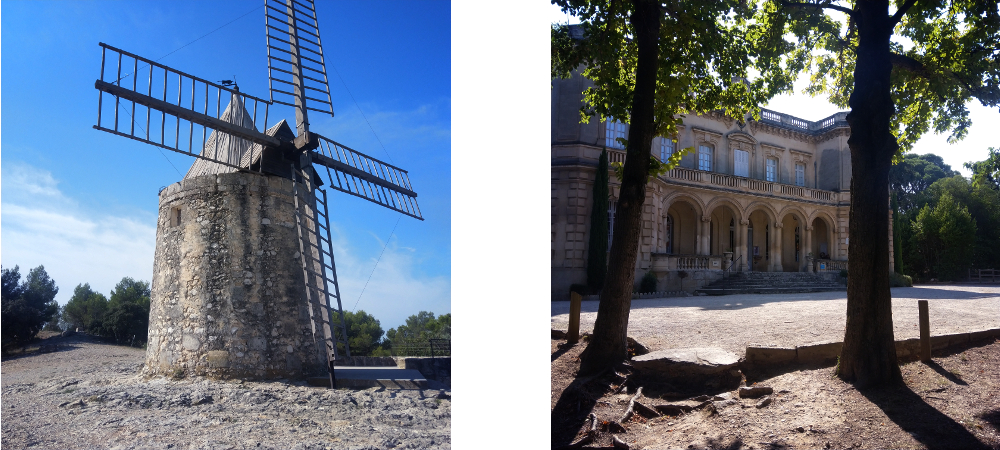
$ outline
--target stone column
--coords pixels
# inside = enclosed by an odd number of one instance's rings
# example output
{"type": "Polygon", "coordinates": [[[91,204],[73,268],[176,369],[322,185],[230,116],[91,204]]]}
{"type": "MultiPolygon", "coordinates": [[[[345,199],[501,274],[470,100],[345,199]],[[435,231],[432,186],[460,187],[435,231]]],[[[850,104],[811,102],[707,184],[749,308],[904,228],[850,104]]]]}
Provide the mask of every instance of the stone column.
{"type": "Polygon", "coordinates": [[[747,266],[748,257],[746,249],[746,240],[747,228],[750,222],[746,219],[742,219],[738,224],[736,228],[736,245],[734,257],[734,260],[739,259],[744,271],[747,266]]]}
{"type": "Polygon", "coordinates": [[[782,264],[782,254],[783,224],[777,221],[774,225],[774,235],[771,244],[771,261],[772,271],[777,272],[783,271],[782,264]]]}
{"type": "Polygon", "coordinates": [[[806,262],[806,272],[813,272],[813,266],[810,261],[816,256],[808,257],[806,256],[813,252],[812,247],[812,233],[814,229],[813,226],[810,225],[805,227],[805,230],[803,254],[802,260],[806,262]]]}
{"type": "Polygon", "coordinates": [[[699,236],[700,250],[698,254],[703,255],[710,255],[710,228],[711,216],[701,216],[701,227],[699,236]]]}

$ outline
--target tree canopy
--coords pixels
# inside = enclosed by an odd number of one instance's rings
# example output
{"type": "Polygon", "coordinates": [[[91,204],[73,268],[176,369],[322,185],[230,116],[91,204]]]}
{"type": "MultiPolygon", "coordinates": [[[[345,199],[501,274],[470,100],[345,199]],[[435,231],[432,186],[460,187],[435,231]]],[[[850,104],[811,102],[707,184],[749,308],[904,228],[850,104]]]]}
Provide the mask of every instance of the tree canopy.
{"type": "Polygon", "coordinates": [[[30,270],[23,283],[20,280],[19,266],[12,269],[2,269],[2,317],[0,325],[3,347],[8,348],[14,345],[22,345],[33,339],[46,323],[52,320],[59,310],[59,305],[54,299],[59,289],[48,275],[43,265],[30,270]]]}
{"type": "Polygon", "coordinates": [[[103,294],[93,291],[88,283],[78,284],[74,291],[74,293],[63,309],[63,320],[69,329],[74,329],[79,328],[83,330],[97,331],[101,328],[104,316],[108,308],[108,300],[103,294]]]}
{"type": "Polygon", "coordinates": [[[430,355],[428,344],[429,339],[443,339],[451,341],[451,329],[450,325],[451,313],[435,317],[434,312],[421,311],[417,314],[409,316],[405,324],[387,331],[385,343],[392,348],[394,354],[399,355],[426,356],[430,355]]]}
{"type": "Polygon", "coordinates": [[[346,325],[348,337],[348,342],[352,356],[371,356],[379,350],[383,342],[384,332],[379,321],[369,314],[362,310],[356,312],[344,311],[344,318],[346,325]]]}

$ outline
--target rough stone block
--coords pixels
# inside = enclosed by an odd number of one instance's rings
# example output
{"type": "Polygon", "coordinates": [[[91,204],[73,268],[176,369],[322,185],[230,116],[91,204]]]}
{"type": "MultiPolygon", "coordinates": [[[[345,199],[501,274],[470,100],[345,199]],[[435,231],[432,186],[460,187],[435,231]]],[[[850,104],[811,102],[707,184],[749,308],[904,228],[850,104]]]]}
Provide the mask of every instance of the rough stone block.
{"type": "Polygon", "coordinates": [[[996,337],[1000,337],[1000,328],[994,328],[985,330],[969,332],[970,342],[976,342],[996,337]]]}
{"type": "Polygon", "coordinates": [[[919,354],[920,343],[919,338],[910,338],[912,339],[901,340],[895,342],[897,357],[907,357],[919,354]]]}
{"type": "Polygon", "coordinates": [[[835,360],[840,354],[844,342],[822,342],[796,347],[797,357],[798,363],[820,363],[835,360]]]}
{"type": "Polygon", "coordinates": [[[211,368],[225,368],[229,366],[229,353],[226,351],[209,351],[207,355],[207,360],[211,368]]]}
{"type": "Polygon", "coordinates": [[[719,348],[702,348],[671,349],[655,351],[632,359],[633,368],[637,371],[640,377],[680,385],[709,385],[715,387],[734,387],[739,384],[741,377],[737,368],[739,361],[737,355],[719,348]]]}
{"type": "Polygon", "coordinates": [[[755,346],[748,346],[746,350],[746,361],[752,364],[786,364],[795,361],[797,356],[797,350],[793,348],[765,347],[755,346]]]}
{"type": "Polygon", "coordinates": [[[930,341],[932,350],[944,349],[956,345],[967,343],[969,340],[969,333],[959,333],[957,334],[950,334],[935,336],[931,336],[930,341]]]}

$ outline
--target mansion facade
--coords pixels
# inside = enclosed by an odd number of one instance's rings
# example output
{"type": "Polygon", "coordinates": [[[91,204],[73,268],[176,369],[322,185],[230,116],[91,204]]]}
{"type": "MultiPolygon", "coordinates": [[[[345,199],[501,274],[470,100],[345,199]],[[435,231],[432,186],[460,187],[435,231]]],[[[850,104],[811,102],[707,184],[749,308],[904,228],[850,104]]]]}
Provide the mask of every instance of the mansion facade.
{"type": "MultiPolygon", "coordinates": [[[[649,270],[658,277],[657,291],[692,291],[723,276],[723,271],[813,272],[839,272],[847,267],[851,174],[851,157],[847,142],[851,131],[842,112],[815,123],[763,108],[760,120],[743,123],[720,114],[686,116],[676,136],[656,137],[651,144],[652,154],[664,161],[675,150],[690,147],[696,149],[683,157],[679,167],[649,180],[643,209],[642,228],[636,267],[636,283],[649,270]]],[[[570,79],[553,80],[551,106],[552,299],[564,300],[572,283],[585,284],[593,185],[601,151],[607,150],[610,162],[625,162],[625,149],[615,138],[627,138],[627,125],[615,121],[580,123],[582,92],[593,83],[575,72],[570,79]]],[[[616,200],[620,184],[612,172],[610,176],[609,225],[613,231],[616,200]]]]}

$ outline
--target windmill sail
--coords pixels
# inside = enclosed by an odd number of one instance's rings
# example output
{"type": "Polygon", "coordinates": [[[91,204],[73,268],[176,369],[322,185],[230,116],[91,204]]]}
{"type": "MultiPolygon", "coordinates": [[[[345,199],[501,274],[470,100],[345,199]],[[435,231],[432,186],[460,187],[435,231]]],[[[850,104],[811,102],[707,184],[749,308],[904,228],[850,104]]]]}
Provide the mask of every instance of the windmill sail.
{"type": "Polygon", "coordinates": [[[270,102],[185,73],[101,42],[102,54],[100,78],[94,84],[99,91],[97,124],[93,128],[187,155],[208,159],[222,165],[239,168],[239,159],[226,158],[216,159],[215,151],[204,153],[210,130],[218,143],[222,143],[221,133],[262,145],[280,146],[281,140],[257,131],[252,124],[259,123],[267,124],[270,102]],[[220,119],[224,114],[222,101],[236,99],[240,106],[232,111],[230,120],[220,119]],[[248,120],[251,125],[243,127],[248,120]]]}

